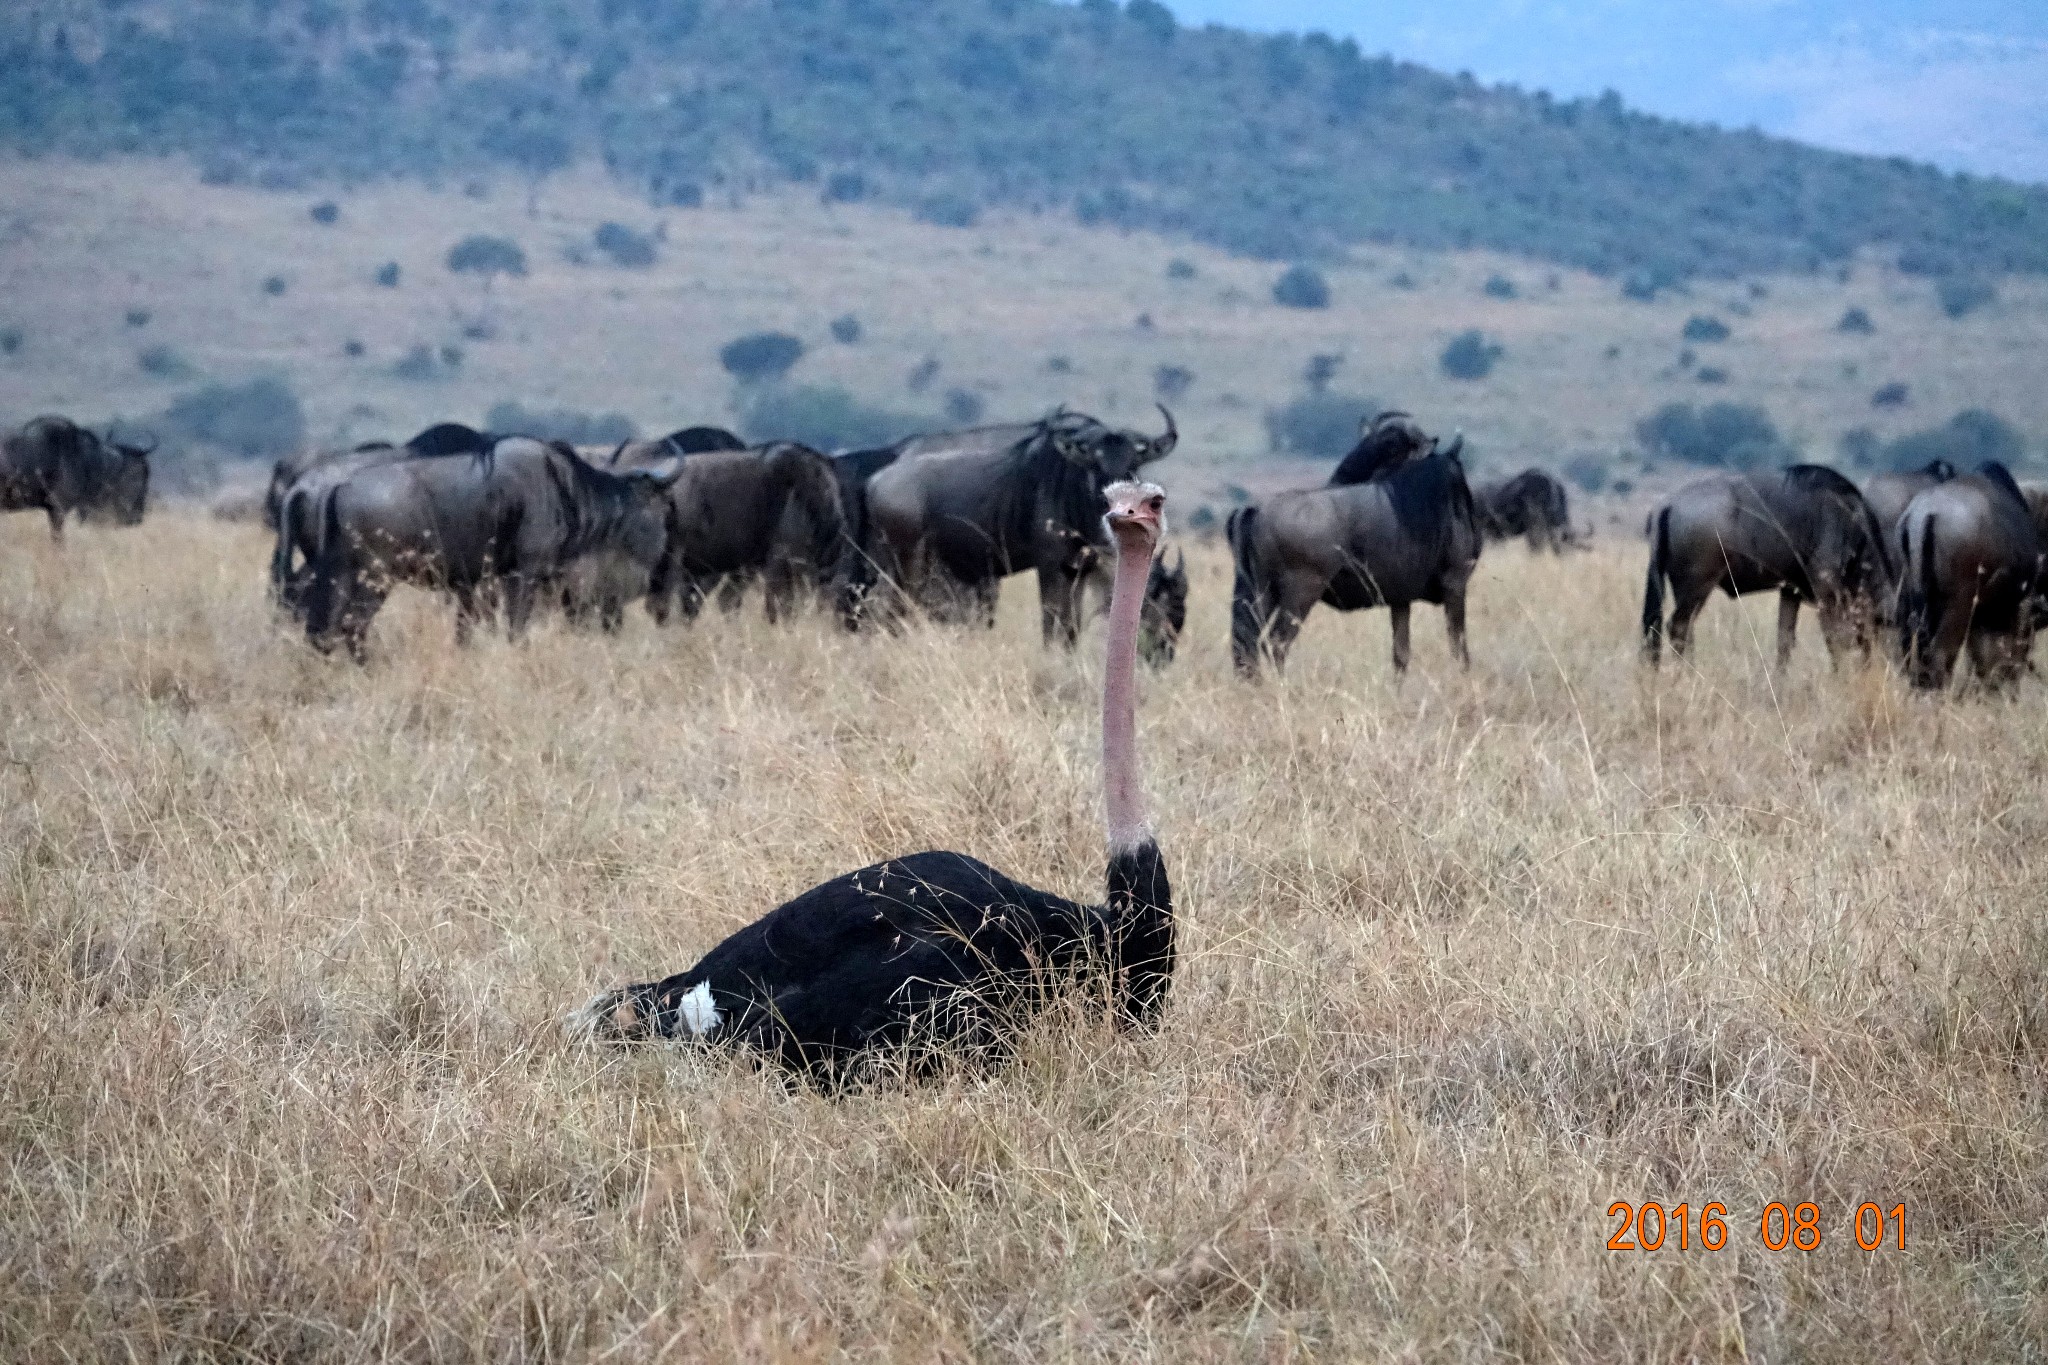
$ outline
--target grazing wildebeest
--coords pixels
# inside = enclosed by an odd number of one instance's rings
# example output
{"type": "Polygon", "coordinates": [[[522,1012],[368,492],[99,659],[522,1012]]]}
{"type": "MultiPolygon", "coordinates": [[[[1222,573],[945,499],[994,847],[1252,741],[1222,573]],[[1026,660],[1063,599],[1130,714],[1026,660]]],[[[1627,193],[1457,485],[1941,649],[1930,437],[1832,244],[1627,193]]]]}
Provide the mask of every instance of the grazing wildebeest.
{"type": "Polygon", "coordinates": [[[1914,685],[1930,689],[1944,687],[1966,642],[1977,677],[1994,686],[2013,680],[2027,664],[2048,562],[2042,533],[2024,495],[2003,465],[1989,461],[1976,473],[1926,487],[1911,500],[1895,527],[1902,558],[1900,628],[1902,649],[1914,685]]]}
{"type": "Polygon", "coordinates": [[[458,603],[457,640],[465,642],[491,591],[502,588],[509,636],[522,637],[538,590],[555,583],[569,562],[593,550],[619,545],[656,562],[665,550],[666,493],[680,472],[680,463],[616,473],[591,466],[566,445],[513,436],[483,454],[424,457],[366,468],[330,487],[320,500],[318,536],[306,600],[308,638],[324,652],[339,638],[360,661],[364,633],[394,583],[408,583],[452,593],[458,603]]]}
{"type": "Polygon", "coordinates": [[[1879,526],[1889,539],[1908,503],[1922,490],[1954,478],[1957,471],[1949,461],[1937,458],[1918,470],[1880,473],[1866,482],[1861,492],[1879,526]]]}
{"type": "Polygon", "coordinates": [[[1442,604],[1453,653],[1463,667],[1470,667],[1465,635],[1465,593],[1481,553],[1482,538],[1460,458],[1461,439],[1421,459],[1381,462],[1377,475],[1365,482],[1283,493],[1232,514],[1226,526],[1235,566],[1232,611],[1232,654],[1241,675],[1255,677],[1262,651],[1280,668],[1307,612],[1319,601],[1341,612],[1387,605],[1391,610],[1394,668],[1405,672],[1410,659],[1410,607],[1415,600],[1442,604]]]}
{"type": "Polygon", "coordinates": [[[1156,559],[1148,576],[1139,637],[1139,655],[1154,668],[1163,667],[1174,659],[1186,619],[1188,584],[1184,552],[1177,552],[1174,565],[1169,569],[1163,554],[1156,559]]]}
{"type": "MultiPolygon", "coordinates": [[[[650,614],[664,624],[678,601],[686,619],[695,618],[709,589],[723,580],[730,595],[721,599],[735,605],[738,591],[755,576],[766,576],[768,618],[774,622],[789,610],[798,583],[833,553],[842,532],[838,484],[829,456],[795,442],[774,442],[760,447],[722,448],[692,453],[682,460],[680,476],[668,491],[667,549],[650,571],[645,588],[650,614]]],[[[632,468],[655,456],[656,442],[623,448],[615,457],[615,468],[632,468]]]]}
{"type": "Polygon", "coordinates": [[[105,519],[129,527],[143,520],[148,495],[150,448],[132,446],[105,439],[61,416],[37,417],[0,442],[0,511],[41,509],[46,513],[54,542],[62,544],[65,515],[76,514],[83,520],[105,519]]]}
{"type": "Polygon", "coordinates": [[[1674,601],[1668,628],[1674,656],[1685,655],[1696,616],[1717,587],[1731,596],[1775,588],[1780,594],[1776,666],[1785,668],[1794,645],[1798,610],[1803,601],[1816,605],[1829,654],[1836,660],[1852,645],[1868,656],[1874,625],[1896,583],[1896,568],[1883,530],[1855,485],[1829,467],[1797,464],[1779,472],[1712,474],[1685,486],[1651,516],[1651,545],[1642,618],[1642,648],[1647,662],[1656,666],[1666,628],[1662,613],[1664,581],[1670,580],[1674,601]]]}
{"type": "Polygon", "coordinates": [[[919,437],[899,444],[897,457],[867,479],[867,558],[895,590],[941,618],[987,618],[999,579],[1028,569],[1038,572],[1043,637],[1071,646],[1078,635],[1080,586],[1091,557],[1081,551],[1102,545],[1103,487],[1132,478],[1141,467],[1171,453],[1178,440],[1172,416],[1162,407],[1168,429],[1158,438],[1108,427],[1094,418],[1062,411],[1035,423],[919,437]]]}
{"type": "Polygon", "coordinates": [[[317,510],[326,491],[362,469],[409,459],[488,452],[500,438],[457,423],[442,423],[426,428],[399,447],[384,441],[368,441],[346,450],[313,451],[282,457],[275,463],[265,496],[265,520],[275,533],[271,575],[273,596],[280,604],[296,613],[301,601],[318,532],[317,510]]]}
{"type": "Polygon", "coordinates": [[[1522,535],[1533,552],[1549,551],[1561,554],[1568,547],[1577,544],[1578,538],[1570,523],[1568,494],[1562,483],[1541,468],[1532,467],[1508,479],[1483,483],[1472,490],[1482,532],[1488,539],[1504,541],[1522,535]]]}
{"type": "Polygon", "coordinates": [[[847,630],[858,630],[867,596],[875,586],[876,574],[867,550],[871,538],[867,483],[874,474],[894,463],[902,453],[894,446],[835,453],[830,457],[839,492],[842,515],[842,533],[831,573],[831,593],[841,622],[847,630]]]}
{"type": "MultiPolygon", "coordinates": [[[[561,581],[561,605],[570,623],[582,626],[594,617],[602,630],[614,634],[623,627],[625,605],[646,595],[654,567],[617,547],[594,550],[579,557],[566,569],[561,581]]],[[[653,439],[624,441],[608,452],[580,451],[589,462],[611,470],[660,466],[669,457],[682,458],[709,452],[746,450],[745,442],[727,429],[710,426],[692,426],[653,439]]]]}

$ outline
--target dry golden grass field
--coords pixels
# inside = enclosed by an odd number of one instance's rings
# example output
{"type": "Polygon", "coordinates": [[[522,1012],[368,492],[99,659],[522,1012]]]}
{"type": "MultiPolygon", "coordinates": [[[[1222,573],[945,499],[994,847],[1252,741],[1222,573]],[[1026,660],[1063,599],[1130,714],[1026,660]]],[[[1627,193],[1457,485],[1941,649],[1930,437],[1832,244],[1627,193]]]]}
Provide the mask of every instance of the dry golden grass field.
{"type": "Polygon", "coordinates": [[[1095,782],[1099,628],[1073,657],[1041,651],[1023,579],[1006,595],[997,631],[847,638],[822,618],[768,629],[757,610],[659,634],[637,612],[615,642],[544,626],[528,644],[454,648],[446,609],[403,594],[377,623],[367,670],[315,657],[273,620],[262,591],[263,536],[172,509],[131,532],[83,528],[58,552],[37,516],[0,518],[0,1350],[5,1360],[403,1361],[918,1360],[2025,1361],[2048,1353],[2048,807],[2043,688],[1916,698],[1880,671],[1829,671],[1811,625],[1788,677],[1770,673],[1772,601],[1709,608],[1693,664],[1646,676],[1634,659],[1641,558],[1620,543],[1561,561],[1490,550],[1473,588],[1473,672],[1451,669],[1435,612],[1419,612],[1417,670],[1390,675],[1385,613],[1312,617],[1286,678],[1248,687],[1229,673],[1221,550],[1196,546],[1191,639],[1173,667],[1144,681],[1140,730],[1186,949],[1162,1032],[1125,1040],[1080,1017],[1048,1020],[1009,1069],[829,1100],[688,1050],[607,1051],[565,1042],[556,1020],[599,987],[681,968],[727,932],[816,880],[893,852],[953,846],[1068,894],[1099,895],[1103,857],[1095,782]],[[1613,1201],[1726,1205],[1724,1249],[1608,1251],[1613,1201]],[[1818,1206],[1818,1248],[1767,1250],[1758,1221],[1771,1201],[1818,1206]],[[1905,1249],[1859,1250],[1851,1219],[1860,1203],[1906,1207],[1905,1249]]]}

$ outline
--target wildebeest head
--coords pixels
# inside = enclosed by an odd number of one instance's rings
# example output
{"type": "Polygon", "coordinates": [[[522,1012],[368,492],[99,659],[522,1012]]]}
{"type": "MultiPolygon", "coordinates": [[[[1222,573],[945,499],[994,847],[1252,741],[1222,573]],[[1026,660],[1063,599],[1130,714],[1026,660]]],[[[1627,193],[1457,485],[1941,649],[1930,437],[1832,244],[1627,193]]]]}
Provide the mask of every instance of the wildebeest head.
{"type": "Polygon", "coordinates": [[[1179,436],[1172,414],[1163,404],[1159,406],[1166,423],[1166,431],[1155,439],[1135,430],[1112,428],[1091,417],[1062,411],[1043,423],[1044,435],[1068,461],[1093,471],[1105,483],[1132,479],[1142,466],[1172,454],[1179,436]]]}
{"type": "Polygon", "coordinates": [[[143,519],[147,501],[150,472],[149,458],[156,446],[154,439],[146,445],[134,445],[117,442],[110,435],[103,445],[114,458],[106,487],[105,511],[116,524],[126,526],[138,525],[143,519]]]}
{"type": "Polygon", "coordinates": [[[1331,487],[1368,482],[1412,460],[1426,457],[1439,449],[1439,443],[1433,441],[1407,413],[1389,409],[1360,422],[1360,440],[1334,470],[1328,481],[1331,487]]]}
{"type": "Polygon", "coordinates": [[[668,544],[671,505],[667,494],[683,473],[683,458],[671,456],[652,464],[615,472],[625,491],[625,504],[619,514],[614,544],[634,562],[651,569],[664,558],[668,544]]]}
{"type": "Polygon", "coordinates": [[[1174,565],[1169,569],[1164,555],[1153,562],[1148,578],[1138,645],[1140,656],[1152,667],[1162,667],[1174,659],[1179,635],[1185,627],[1188,587],[1184,553],[1177,550],[1174,565]]]}

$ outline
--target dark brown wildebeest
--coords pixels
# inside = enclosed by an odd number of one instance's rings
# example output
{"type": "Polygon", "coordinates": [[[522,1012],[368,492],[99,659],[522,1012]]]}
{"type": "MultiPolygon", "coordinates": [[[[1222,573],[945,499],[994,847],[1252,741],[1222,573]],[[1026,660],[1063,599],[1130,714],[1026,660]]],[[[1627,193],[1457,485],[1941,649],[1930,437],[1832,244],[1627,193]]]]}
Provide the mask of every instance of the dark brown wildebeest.
{"type": "Polygon", "coordinates": [[[1663,616],[1663,585],[1668,578],[1675,601],[1668,628],[1674,656],[1686,654],[1695,617],[1717,587],[1732,597],[1771,588],[1780,592],[1776,666],[1786,667],[1794,644],[1800,603],[1816,605],[1829,653],[1836,661],[1852,645],[1868,656],[1874,627],[1897,580],[1885,533],[1857,488],[1832,468],[1797,464],[1777,473],[1716,473],[1686,485],[1651,516],[1651,545],[1642,618],[1642,646],[1645,660],[1656,666],[1666,628],[1663,616]]]}
{"type": "Polygon", "coordinates": [[[1488,539],[1501,541],[1524,536],[1532,553],[1547,551],[1560,554],[1580,541],[1570,522],[1568,494],[1562,483],[1546,471],[1532,467],[1508,479],[1485,482],[1472,489],[1482,532],[1488,539]]]}
{"type": "Polygon", "coordinates": [[[74,513],[84,520],[106,520],[129,527],[142,521],[147,504],[150,448],[131,446],[103,438],[63,417],[45,416],[36,418],[0,442],[0,511],[41,509],[47,515],[54,542],[62,544],[64,517],[74,513]]]}
{"type": "MultiPolygon", "coordinates": [[[[582,625],[594,619],[605,633],[615,633],[623,627],[625,605],[646,596],[655,566],[620,548],[606,548],[580,555],[566,570],[561,581],[561,605],[571,624],[582,625]]],[[[679,459],[710,452],[746,450],[745,442],[727,429],[710,426],[692,426],[653,439],[624,441],[606,453],[589,450],[578,452],[592,463],[611,470],[658,467],[671,457],[679,459]]]]}
{"type": "Polygon", "coordinates": [[[314,544],[318,537],[317,510],[326,491],[363,469],[408,459],[487,452],[502,438],[455,423],[442,423],[426,428],[399,447],[383,441],[365,442],[347,450],[306,452],[278,459],[265,493],[265,520],[275,534],[270,583],[275,600],[296,614],[309,576],[314,544]]]}
{"type": "Polygon", "coordinates": [[[1900,626],[1901,650],[1915,686],[1933,689],[1945,686],[1966,643],[1977,677],[1993,687],[2011,681],[2026,667],[2048,566],[2042,533],[2023,493],[2003,465],[1990,461],[1974,474],[1931,485],[1914,496],[1897,522],[1896,533],[1902,558],[1900,626]]]}
{"type": "MultiPolygon", "coordinates": [[[[680,476],[668,491],[667,550],[650,570],[644,590],[653,619],[664,624],[678,603],[686,619],[694,619],[710,589],[723,583],[721,601],[733,607],[746,583],[758,575],[766,579],[768,618],[775,622],[788,612],[800,582],[817,575],[815,565],[830,557],[842,533],[838,485],[829,456],[795,442],[775,442],[763,446],[701,451],[682,459],[680,476]]],[[[616,468],[631,468],[659,455],[654,442],[624,448],[615,455],[616,468]]]]}
{"type": "Polygon", "coordinates": [[[1232,655],[1239,673],[1254,678],[1262,652],[1280,669],[1307,613],[1319,601],[1341,612],[1387,605],[1391,611],[1394,667],[1405,672],[1410,658],[1410,607],[1417,600],[1443,605],[1453,655],[1469,669],[1465,629],[1466,591],[1482,550],[1482,538],[1460,458],[1461,439],[1424,457],[1382,461],[1369,481],[1279,494],[1259,506],[1238,509],[1226,524],[1235,567],[1232,609],[1232,655]]]}
{"type": "Polygon", "coordinates": [[[1169,569],[1163,554],[1155,560],[1148,576],[1140,626],[1139,645],[1140,656],[1155,669],[1173,661],[1186,619],[1188,584],[1184,552],[1177,552],[1174,565],[1169,569]]]}
{"type": "Polygon", "coordinates": [[[1430,456],[1437,446],[1407,412],[1387,410],[1361,422],[1359,440],[1333,470],[1325,484],[1332,487],[1366,483],[1401,464],[1430,456]]]}
{"type": "Polygon", "coordinates": [[[1954,478],[1957,472],[1949,460],[1937,459],[1918,470],[1880,473],[1867,481],[1861,491],[1877,522],[1889,540],[1908,503],[1920,492],[1927,488],[1954,478]]]}
{"type": "Polygon", "coordinates": [[[893,587],[887,598],[907,597],[940,619],[987,619],[999,580],[1016,572],[1037,571],[1043,638],[1072,646],[1078,634],[1080,587],[1090,561],[1086,547],[1102,548],[1103,487],[1135,476],[1140,467],[1170,454],[1178,440],[1172,416],[1162,407],[1168,428],[1160,438],[1108,427],[1094,418],[1062,411],[1038,422],[911,438],[897,446],[897,456],[867,479],[865,565],[893,587]]]}
{"type": "Polygon", "coordinates": [[[618,545],[655,563],[666,549],[667,491],[680,473],[680,462],[616,473],[591,466],[565,445],[512,436],[481,455],[432,456],[372,466],[337,483],[320,498],[318,539],[305,598],[308,637],[323,652],[339,640],[361,661],[365,631],[393,585],[405,582],[451,593],[457,599],[457,642],[465,641],[493,591],[503,590],[508,634],[516,640],[525,633],[537,592],[556,583],[566,566],[585,553],[618,545]]]}

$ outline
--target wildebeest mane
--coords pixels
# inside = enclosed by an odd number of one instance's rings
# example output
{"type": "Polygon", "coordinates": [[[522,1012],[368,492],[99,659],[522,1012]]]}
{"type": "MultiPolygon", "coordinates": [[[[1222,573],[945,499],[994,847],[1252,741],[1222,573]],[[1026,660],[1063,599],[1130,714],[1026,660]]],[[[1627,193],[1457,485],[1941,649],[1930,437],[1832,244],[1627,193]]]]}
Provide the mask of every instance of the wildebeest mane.
{"type": "Polygon", "coordinates": [[[1805,490],[1861,498],[1861,493],[1851,481],[1829,466],[1813,464],[1796,464],[1784,468],[1784,478],[1789,485],[1805,490]]]}
{"type": "MultiPolygon", "coordinates": [[[[1831,467],[1813,464],[1796,464],[1785,468],[1784,477],[1788,486],[1829,497],[1839,509],[1853,517],[1869,550],[1875,555],[1881,568],[1888,577],[1894,572],[1891,550],[1883,530],[1862,494],[1855,484],[1831,467]]],[[[1845,564],[1830,566],[1843,576],[1845,581],[1854,582],[1858,575],[1846,572],[1852,566],[1845,564]]]]}
{"type": "MultiPolygon", "coordinates": [[[[1071,426],[1072,414],[1057,414],[1036,424],[1031,433],[1017,442],[1008,453],[996,495],[993,521],[1006,548],[1019,552],[1032,543],[1039,515],[1058,527],[1078,533],[1091,544],[1098,540],[1102,499],[1100,471],[1068,459],[1055,435],[1064,417],[1071,426]]],[[[1016,567],[1006,562],[1001,567],[1006,572],[1016,567]]]]}
{"type": "Polygon", "coordinates": [[[444,422],[426,428],[406,442],[406,448],[416,455],[427,456],[462,454],[483,454],[489,452],[500,438],[494,435],[481,432],[460,423],[444,422]]]}
{"type": "Polygon", "coordinates": [[[712,426],[698,425],[672,431],[661,440],[674,454],[685,455],[718,451],[742,450],[748,448],[745,441],[727,429],[712,426]]]}
{"type": "Polygon", "coordinates": [[[1399,526],[1432,554],[1439,554],[1453,524],[1460,519],[1476,526],[1476,512],[1461,463],[1453,456],[1439,451],[1422,460],[1402,464],[1383,475],[1378,481],[1385,490],[1399,526]]]}
{"type": "Polygon", "coordinates": [[[1977,471],[1978,475],[2006,493],[2024,508],[2027,504],[2025,497],[2010,470],[2001,461],[1991,460],[1981,463],[1977,471]]]}
{"type": "Polygon", "coordinates": [[[1342,486],[1369,482],[1400,462],[1417,446],[1413,430],[1407,423],[1407,414],[1389,411],[1379,414],[1351,451],[1341,460],[1328,479],[1327,486],[1342,486]]]}

